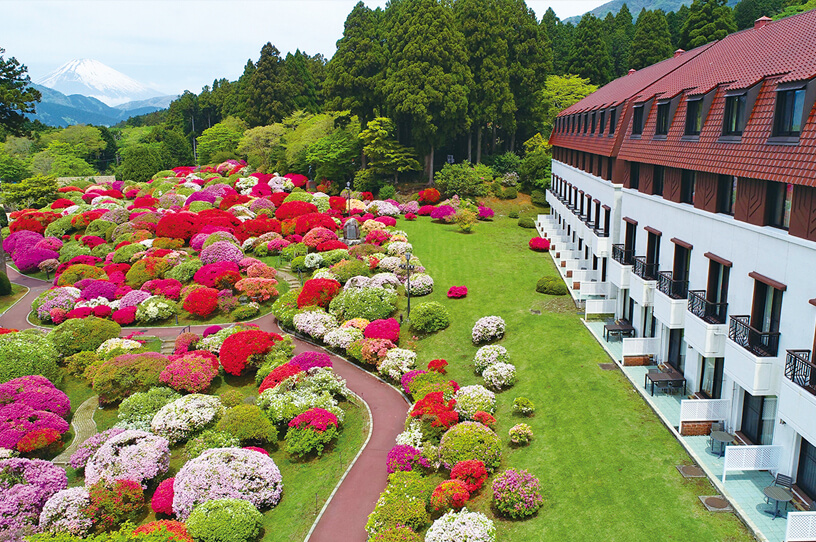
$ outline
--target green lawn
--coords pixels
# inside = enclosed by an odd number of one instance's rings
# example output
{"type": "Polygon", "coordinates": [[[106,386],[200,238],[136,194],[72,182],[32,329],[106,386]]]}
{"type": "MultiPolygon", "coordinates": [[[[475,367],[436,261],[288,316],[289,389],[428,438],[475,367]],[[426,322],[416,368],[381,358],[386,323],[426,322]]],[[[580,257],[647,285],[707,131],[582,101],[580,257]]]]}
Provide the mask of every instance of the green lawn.
{"type": "Polygon", "coordinates": [[[11,283],[12,291],[10,295],[0,297],[0,314],[4,313],[7,310],[28,292],[28,288],[14,283],[11,283]]]}
{"type": "MultiPolygon", "coordinates": [[[[413,339],[414,332],[404,327],[402,341],[418,351],[420,365],[436,358],[447,358],[449,375],[461,385],[483,383],[473,372],[472,358],[477,349],[470,340],[471,325],[481,316],[498,315],[505,319],[508,331],[500,344],[506,347],[520,377],[515,387],[498,395],[497,431],[505,442],[511,425],[524,421],[532,426],[536,436],[529,447],[515,448],[505,446],[502,467],[526,468],[541,479],[545,504],[535,518],[524,521],[497,520],[498,540],[527,541],[584,541],[598,539],[609,541],[697,540],[714,541],[743,541],[754,540],[739,520],[732,514],[709,514],[696,497],[716,493],[707,480],[684,480],[674,466],[691,463],[691,459],[619,371],[602,371],[597,364],[611,361],[582,324],[578,312],[568,297],[547,296],[534,292],[537,279],[545,275],[558,276],[549,255],[530,251],[526,244],[536,231],[517,227],[515,219],[499,218],[491,223],[479,223],[473,234],[461,234],[455,225],[442,225],[422,218],[413,222],[401,221],[397,226],[406,230],[418,256],[435,281],[435,291],[427,297],[412,299],[413,306],[423,301],[439,301],[449,309],[452,323],[448,329],[431,336],[413,339]],[[538,406],[534,417],[525,419],[511,414],[512,400],[521,395],[529,398],[538,406]],[[469,287],[466,299],[448,300],[445,292],[453,285],[469,287]]],[[[491,514],[489,486],[467,506],[491,514]]]]}

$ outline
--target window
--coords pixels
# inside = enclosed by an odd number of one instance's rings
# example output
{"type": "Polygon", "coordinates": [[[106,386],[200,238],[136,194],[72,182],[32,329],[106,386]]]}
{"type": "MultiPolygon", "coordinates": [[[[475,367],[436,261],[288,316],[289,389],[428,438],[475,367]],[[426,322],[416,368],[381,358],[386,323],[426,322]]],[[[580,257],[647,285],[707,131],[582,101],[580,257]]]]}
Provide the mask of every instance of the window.
{"type": "Polygon", "coordinates": [[[655,135],[667,135],[670,123],[669,115],[670,111],[670,102],[658,103],[657,110],[656,130],[655,135]]]}
{"type": "Polygon", "coordinates": [[[727,175],[719,175],[718,179],[717,202],[717,212],[734,216],[735,204],[736,200],[737,180],[737,176],[727,175]]]}
{"type": "Polygon", "coordinates": [[[618,109],[614,108],[610,110],[610,123],[609,134],[610,136],[614,134],[615,132],[616,126],[616,122],[617,110],[618,109]]]}
{"type": "Polygon", "coordinates": [[[788,229],[790,224],[792,193],[794,185],[785,183],[768,182],[768,224],[773,227],[785,229],[788,229]]]}
{"type": "Polygon", "coordinates": [[[574,132],[575,126],[575,116],[573,115],[571,115],[569,119],[569,130],[571,133],[574,132]]]}
{"type": "Polygon", "coordinates": [[[662,195],[663,193],[664,182],[665,174],[665,167],[663,166],[655,165],[653,173],[653,195],[662,195]]]}
{"type": "Polygon", "coordinates": [[[800,133],[804,107],[805,95],[805,88],[800,89],[786,90],[777,92],[775,117],[774,118],[774,136],[798,137],[800,133]]]}
{"type": "Polygon", "coordinates": [[[700,392],[711,399],[721,399],[724,358],[703,358],[702,361],[700,392]]]}
{"type": "Polygon", "coordinates": [[[634,189],[638,189],[639,185],[640,167],[640,163],[636,162],[630,162],[630,188],[634,189]]]}
{"type": "Polygon", "coordinates": [[[681,373],[684,373],[685,365],[685,354],[684,333],[684,329],[670,329],[669,336],[668,357],[667,362],[681,373]]]}
{"type": "Polygon", "coordinates": [[[702,118],[703,108],[702,99],[697,99],[695,100],[688,100],[687,105],[687,111],[685,127],[685,135],[691,136],[695,136],[700,134],[702,126],[702,118]]]}
{"type": "Polygon", "coordinates": [[[796,483],[798,487],[806,492],[810,496],[816,495],[816,448],[802,437],[796,483]]]}
{"type": "Polygon", "coordinates": [[[587,133],[589,125],[588,113],[583,114],[583,133],[587,133]]]}
{"type": "Polygon", "coordinates": [[[779,331],[781,314],[781,305],[784,291],[755,279],[755,285],[753,303],[753,308],[751,318],[751,326],[762,333],[775,333],[779,331]]]}
{"type": "Polygon", "coordinates": [[[632,131],[632,135],[641,135],[643,128],[643,121],[644,105],[639,105],[634,107],[633,112],[632,131]]]}
{"type": "Polygon", "coordinates": [[[599,135],[603,134],[605,130],[605,111],[601,111],[599,117],[599,135]]]}
{"type": "Polygon", "coordinates": [[[682,170],[681,181],[680,201],[683,203],[694,204],[694,199],[696,176],[696,172],[691,170],[682,170]]]}
{"type": "Polygon", "coordinates": [[[592,111],[591,116],[591,128],[590,133],[594,134],[595,133],[596,123],[596,113],[592,111]]]}
{"type": "Polygon", "coordinates": [[[741,95],[729,96],[726,97],[724,120],[723,131],[723,135],[741,136],[745,125],[745,114],[747,94],[739,94],[741,95]]]}
{"type": "Polygon", "coordinates": [[[746,392],[744,393],[742,423],[740,431],[752,442],[759,445],[768,445],[772,443],[775,423],[776,411],[776,397],[772,396],[753,396],[746,392]]]}

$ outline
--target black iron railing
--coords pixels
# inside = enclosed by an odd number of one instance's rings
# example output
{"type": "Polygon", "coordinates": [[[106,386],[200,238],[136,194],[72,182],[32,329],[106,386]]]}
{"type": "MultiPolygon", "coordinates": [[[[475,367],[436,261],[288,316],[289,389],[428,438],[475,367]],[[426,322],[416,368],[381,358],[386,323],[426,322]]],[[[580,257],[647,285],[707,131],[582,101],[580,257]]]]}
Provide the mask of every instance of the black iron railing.
{"type": "Polygon", "coordinates": [[[662,271],[658,273],[657,279],[659,291],[673,299],[686,299],[688,292],[688,280],[674,280],[672,271],[662,271]]]}
{"type": "Polygon", "coordinates": [[[612,247],[612,256],[614,260],[624,265],[632,265],[633,261],[634,251],[624,249],[625,245],[621,244],[614,244],[612,247]]]}
{"type": "Polygon", "coordinates": [[[785,370],[785,376],[794,383],[805,389],[812,394],[816,395],[816,366],[810,361],[811,357],[811,350],[787,350],[785,370]]]}
{"type": "Polygon", "coordinates": [[[645,256],[640,256],[638,257],[634,257],[634,263],[633,270],[635,274],[645,280],[656,280],[657,268],[657,263],[650,263],[645,256]]]}
{"type": "Polygon", "coordinates": [[[714,303],[706,300],[706,290],[688,290],[688,311],[708,323],[713,324],[724,324],[727,310],[727,303],[714,303]]]}
{"type": "Polygon", "coordinates": [[[599,225],[598,225],[593,228],[593,231],[596,236],[605,238],[609,236],[607,231],[605,231],[603,227],[599,225]]]}
{"type": "Polygon", "coordinates": [[[730,318],[729,333],[728,335],[730,339],[753,354],[760,357],[772,357],[777,356],[780,332],[765,332],[758,330],[750,325],[750,315],[732,315],[730,318]]]}

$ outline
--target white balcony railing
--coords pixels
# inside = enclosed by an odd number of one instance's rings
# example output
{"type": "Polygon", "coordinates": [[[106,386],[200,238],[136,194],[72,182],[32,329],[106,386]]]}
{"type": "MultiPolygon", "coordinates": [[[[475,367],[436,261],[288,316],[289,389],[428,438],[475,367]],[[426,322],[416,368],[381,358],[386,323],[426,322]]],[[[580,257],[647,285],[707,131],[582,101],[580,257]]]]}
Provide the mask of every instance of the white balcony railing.
{"type": "Polygon", "coordinates": [[[731,407],[731,401],[722,399],[696,399],[692,400],[681,400],[680,423],[686,422],[707,421],[722,421],[728,419],[731,407]]]}
{"type": "Polygon", "coordinates": [[[589,299],[585,301],[585,316],[599,314],[614,314],[616,310],[617,300],[615,299],[589,299]]]}
{"type": "Polygon", "coordinates": [[[776,445],[749,445],[745,446],[726,446],[725,451],[722,482],[725,483],[728,471],[751,470],[766,470],[775,472],[779,470],[780,463],[783,447],[776,445]]]}
{"type": "Polygon", "coordinates": [[[788,512],[787,519],[785,542],[806,542],[816,540],[816,512],[788,512]]]}
{"type": "Polygon", "coordinates": [[[622,356],[640,356],[649,355],[657,357],[660,349],[660,338],[624,338],[622,341],[622,356]]]}

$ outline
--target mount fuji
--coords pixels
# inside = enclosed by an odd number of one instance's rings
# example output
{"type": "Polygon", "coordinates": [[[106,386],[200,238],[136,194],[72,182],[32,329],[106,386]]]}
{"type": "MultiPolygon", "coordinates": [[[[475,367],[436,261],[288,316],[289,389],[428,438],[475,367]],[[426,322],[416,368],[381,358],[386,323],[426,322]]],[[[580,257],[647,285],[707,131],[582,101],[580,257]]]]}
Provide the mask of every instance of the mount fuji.
{"type": "Polygon", "coordinates": [[[161,95],[163,93],[151,89],[139,82],[116,70],[96,60],[90,59],[80,59],[69,61],[52,72],[35,82],[39,85],[47,87],[67,95],[79,94],[85,96],[95,98],[109,106],[114,107],[123,103],[151,98],[161,95]]]}

